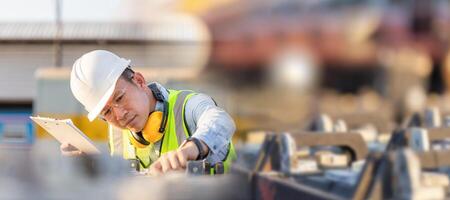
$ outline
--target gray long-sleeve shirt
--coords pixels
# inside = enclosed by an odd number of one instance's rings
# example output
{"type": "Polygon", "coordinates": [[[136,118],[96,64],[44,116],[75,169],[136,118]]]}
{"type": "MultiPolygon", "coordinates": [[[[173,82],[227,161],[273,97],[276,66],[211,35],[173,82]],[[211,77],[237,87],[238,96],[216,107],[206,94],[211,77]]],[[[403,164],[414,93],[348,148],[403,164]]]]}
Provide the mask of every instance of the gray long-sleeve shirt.
{"type": "MultiPolygon", "coordinates": [[[[185,116],[187,127],[192,135],[192,136],[201,140],[209,147],[209,153],[207,157],[207,161],[213,164],[224,159],[228,151],[228,147],[235,130],[235,123],[228,113],[216,105],[212,98],[204,94],[200,93],[191,97],[186,103],[185,110],[185,116]]],[[[165,99],[168,100],[168,91],[160,84],[156,83],[158,87],[161,91],[165,99]]],[[[162,110],[164,105],[160,102],[157,101],[156,110],[162,110]]],[[[161,144],[154,144],[158,146],[161,144]]]]}

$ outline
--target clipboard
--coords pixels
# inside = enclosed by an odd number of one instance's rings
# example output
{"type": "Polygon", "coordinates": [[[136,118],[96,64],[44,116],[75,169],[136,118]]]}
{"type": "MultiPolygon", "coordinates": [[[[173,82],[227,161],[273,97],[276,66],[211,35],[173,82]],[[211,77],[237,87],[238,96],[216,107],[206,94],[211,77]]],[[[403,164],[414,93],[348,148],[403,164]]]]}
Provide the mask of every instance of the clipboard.
{"type": "Polygon", "coordinates": [[[84,153],[89,154],[99,154],[101,153],[91,140],[80,130],[76,127],[70,119],[64,119],[60,120],[51,118],[42,117],[36,116],[38,117],[29,116],[32,120],[43,128],[50,134],[54,137],[61,143],[69,143],[84,153]]]}

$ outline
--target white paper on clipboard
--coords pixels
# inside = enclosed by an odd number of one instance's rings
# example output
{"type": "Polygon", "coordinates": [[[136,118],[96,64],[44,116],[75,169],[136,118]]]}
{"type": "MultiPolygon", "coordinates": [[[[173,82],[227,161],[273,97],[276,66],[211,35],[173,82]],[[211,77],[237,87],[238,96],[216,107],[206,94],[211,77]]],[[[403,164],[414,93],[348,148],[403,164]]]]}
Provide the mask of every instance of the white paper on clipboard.
{"type": "Polygon", "coordinates": [[[31,119],[43,128],[60,142],[63,143],[69,143],[81,151],[88,154],[99,154],[100,152],[99,150],[87,136],[81,131],[72,123],[71,119],[64,119],[60,120],[56,119],[41,117],[34,117],[30,116],[31,119]]]}

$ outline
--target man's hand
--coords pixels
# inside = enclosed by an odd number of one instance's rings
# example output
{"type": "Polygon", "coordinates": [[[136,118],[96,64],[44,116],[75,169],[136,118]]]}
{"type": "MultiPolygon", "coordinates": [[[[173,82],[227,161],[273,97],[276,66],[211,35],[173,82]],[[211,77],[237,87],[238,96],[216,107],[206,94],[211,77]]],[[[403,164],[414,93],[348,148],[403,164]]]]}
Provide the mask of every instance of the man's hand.
{"type": "MultiPolygon", "coordinates": [[[[185,169],[187,164],[187,160],[194,160],[199,156],[199,151],[197,147],[193,141],[189,141],[176,150],[168,152],[164,154],[156,161],[151,165],[149,173],[153,175],[157,175],[171,171],[179,171],[185,169]]],[[[204,148],[208,149],[207,145],[201,142],[204,148]]]]}
{"type": "Polygon", "coordinates": [[[83,155],[83,153],[75,147],[68,143],[64,143],[60,145],[60,150],[62,155],[67,156],[78,156],[83,155]]]}

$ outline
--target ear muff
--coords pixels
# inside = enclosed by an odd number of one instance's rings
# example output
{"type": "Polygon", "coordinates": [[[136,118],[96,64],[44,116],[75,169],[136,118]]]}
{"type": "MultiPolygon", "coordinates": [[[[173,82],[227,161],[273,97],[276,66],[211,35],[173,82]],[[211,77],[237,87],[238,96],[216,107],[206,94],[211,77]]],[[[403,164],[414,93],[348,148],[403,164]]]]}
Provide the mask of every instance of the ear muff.
{"type": "Polygon", "coordinates": [[[147,122],[145,126],[141,132],[135,133],[131,131],[129,131],[129,137],[131,142],[135,147],[140,148],[144,148],[150,144],[150,143],[154,143],[162,139],[167,121],[167,115],[164,113],[160,111],[154,111],[149,117],[147,122]]]}
{"type": "Polygon", "coordinates": [[[135,146],[137,148],[144,148],[150,144],[149,142],[144,139],[141,133],[135,133],[131,131],[128,131],[128,137],[133,146],[135,146]]]}
{"type": "Polygon", "coordinates": [[[162,133],[161,131],[161,126],[163,125],[164,113],[160,111],[154,111],[149,117],[147,123],[142,132],[143,138],[147,141],[151,143],[154,143],[158,141],[163,137],[164,130],[164,128],[162,133]]]}

